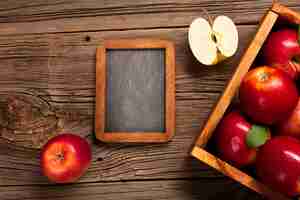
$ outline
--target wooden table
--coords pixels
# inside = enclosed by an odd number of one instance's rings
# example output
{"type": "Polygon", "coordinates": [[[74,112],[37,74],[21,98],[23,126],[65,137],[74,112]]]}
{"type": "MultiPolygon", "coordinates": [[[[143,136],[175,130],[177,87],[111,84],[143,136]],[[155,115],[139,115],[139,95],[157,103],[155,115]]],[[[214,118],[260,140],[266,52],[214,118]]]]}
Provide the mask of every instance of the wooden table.
{"type": "MultiPolygon", "coordinates": [[[[0,2],[0,77],[0,125],[1,129],[0,152],[0,200],[15,199],[52,199],[88,200],[109,199],[168,199],[172,200],[217,199],[260,199],[261,197],[189,156],[190,148],[236,66],[247,45],[255,33],[259,20],[271,5],[271,1],[263,0],[227,1],[158,0],[140,1],[118,0],[103,1],[99,0],[9,0],[0,2]],[[163,145],[146,145],[106,144],[96,141],[94,137],[95,77],[95,51],[97,46],[102,44],[103,38],[134,38],[137,37],[156,37],[173,40],[176,44],[177,129],[174,141],[163,145]],[[57,133],[66,131],[80,134],[88,139],[93,148],[93,162],[87,173],[76,184],[66,185],[55,185],[50,183],[41,174],[39,166],[39,147],[57,133]],[[187,37],[187,29],[193,19],[203,14],[201,8],[205,8],[213,16],[224,14],[230,16],[238,25],[240,40],[239,50],[236,56],[222,64],[214,67],[205,67],[196,62],[188,48],[187,37]]],[[[290,0],[282,3],[300,11],[300,0],[290,0]]]]}

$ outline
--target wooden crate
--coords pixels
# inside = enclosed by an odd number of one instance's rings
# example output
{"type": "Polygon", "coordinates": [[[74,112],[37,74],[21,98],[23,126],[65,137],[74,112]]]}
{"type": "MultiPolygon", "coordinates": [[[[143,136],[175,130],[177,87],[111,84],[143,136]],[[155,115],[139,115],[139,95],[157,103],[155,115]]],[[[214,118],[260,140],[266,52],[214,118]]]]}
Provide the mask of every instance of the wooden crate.
{"type": "Polygon", "coordinates": [[[286,19],[291,23],[300,24],[300,14],[276,2],[266,14],[261,22],[258,30],[253,40],[244,54],[236,70],[212,112],[202,130],[192,150],[191,155],[219,171],[244,185],[270,199],[289,199],[278,192],[272,190],[268,187],[249,175],[215,156],[204,149],[207,143],[212,136],[215,129],[221,119],[235,96],[243,77],[249,70],[256,58],[263,44],[279,17],[282,17],[286,19]]]}

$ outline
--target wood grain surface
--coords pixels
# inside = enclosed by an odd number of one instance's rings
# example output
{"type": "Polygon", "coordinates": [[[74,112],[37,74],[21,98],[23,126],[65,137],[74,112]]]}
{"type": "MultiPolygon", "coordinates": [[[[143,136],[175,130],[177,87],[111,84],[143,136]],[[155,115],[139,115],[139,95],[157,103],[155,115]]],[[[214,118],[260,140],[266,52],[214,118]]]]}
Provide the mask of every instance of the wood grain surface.
{"type": "MultiPolygon", "coordinates": [[[[50,1],[38,0],[0,1],[0,85],[0,135],[0,199],[81,199],[85,198],[96,199],[119,199],[121,194],[123,199],[218,199],[226,197],[230,199],[260,199],[261,197],[225,177],[211,168],[190,157],[189,152],[200,130],[236,67],[242,54],[256,32],[258,21],[271,5],[271,1],[264,0],[256,1],[215,1],[209,0],[197,1],[161,0],[139,1],[118,0],[112,1],[84,0],[56,0],[50,1]],[[135,38],[137,37],[149,37],[173,40],[176,46],[176,134],[172,142],[162,145],[136,145],[106,144],[96,141],[94,135],[95,83],[95,62],[96,48],[107,38],[135,38]],[[93,148],[93,162],[86,175],[76,184],[60,186],[51,184],[41,175],[39,167],[39,149],[47,140],[60,132],[74,132],[88,139],[93,148]],[[213,16],[224,14],[230,16],[238,25],[240,41],[238,53],[231,59],[214,67],[205,67],[196,62],[188,48],[187,37],[187,29],[192,19],[202,15],[201,7],[207,9],[213,16]]],[[[299,0],[281,1],[292,8],[300,10],[299,0]]]]}
{"type": "Polygon", "coordinates": [[[85,199],[96,200],[103,199],[108,200],[121,199],[138,199],[147,200],[152,199],[175,200],[216,199],[220,199],[230,195],[231,194],[233,200],[237,200],[241,199],[246,200],[256,200],[261,199],[257,196],[254,196],[247,190],[234,182],[227,179],[221,179],[212,181],[203,179],[204,180],[163,180],[138,182],[122,182],[100,183],[92,183],[71,185],[59,186],[52,185],[50,186],[13,186],[5,188],[0,188],[0,192],[6,200],[27,199],[35,200],[48,199],[62,200],[85,199]]]}

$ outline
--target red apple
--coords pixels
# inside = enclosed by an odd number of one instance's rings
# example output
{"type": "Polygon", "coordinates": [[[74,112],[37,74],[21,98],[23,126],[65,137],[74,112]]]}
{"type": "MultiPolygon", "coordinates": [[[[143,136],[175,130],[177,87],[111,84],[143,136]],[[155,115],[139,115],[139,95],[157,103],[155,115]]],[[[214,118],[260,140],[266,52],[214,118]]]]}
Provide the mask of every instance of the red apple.
{"type": "Polygon", "coordinates": [[[277,31],[270,34],[264,46],[263,51],[263,57],[266,65],[277,67],[283,70],[289,74],[292,79],[298,78],[300,70],[300,46],[298,40],[298,35],[296,30],[292,29],[284,29],[277,31]]]}
{"type": "Polygon", "coordinates": [[[249,123],[239,112],[235,111],[226,115],[219,124],[217,128],[216,136],[216,140],[217,148],[221,158],[229,162],[238,167],[242,167],[250,164],[254,162],[256,157],[257,148],[265,143],[270,137],[270,132],[267,128],[249,123]]]}
{"type": "Polygon", "coordinates": [[[294,196],[300,194],[300,142],[296,139],[292,137],[288,136],[277,136],[267,141],[265,145],[262,146],[258,153],[256,163],[256,169],[258,177],[266,184],[275,190],[279,191],[289,196],[294,196]]]}
{"type": "Polygon", "coordinates": [[[291,136],[296,137],[299,139],[300,139],[300,98],[296,107],[293,111],[289,116],[289,117],[285,119],[278,124],[276,128],[278,134],[283,135],[287,135],[291,136]]]}
{"type": "Polygon", "coordinates": [[[61,134],[49,140],[44,146],[41,153],[41,166],[43,174],[48,177],[52,181],[58,183],[68,183],[76,181],[86,171],[90,164],[91,160],[91,152],[90,147],[87,141],[79,136],[71,134],[61,134]]]}
{"type": "Polygon", "coordinates": [[[286,118],[292,112],[296,105],[298,101],[298,92],[295,84],[289,76],[281,70],[272,67],[262,66],[263,67],[258,67],[251,70],[246,74],[240,86],[239,93],[239,97],[242,110],[250,117],[256,122],[270,125],[280,121],[286,118]]]}

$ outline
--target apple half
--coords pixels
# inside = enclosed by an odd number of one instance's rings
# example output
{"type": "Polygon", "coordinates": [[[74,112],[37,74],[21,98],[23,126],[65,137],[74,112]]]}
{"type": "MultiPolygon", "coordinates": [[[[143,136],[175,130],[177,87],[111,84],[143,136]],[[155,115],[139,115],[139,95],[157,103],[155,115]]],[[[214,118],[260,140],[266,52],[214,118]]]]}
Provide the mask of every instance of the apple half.
{"type": "Polygon", "coordinates": [[[213,21],[212,25],[205,19],[200,17],[196,19],[192,22],[190,26],[188,35],[189,43],[190,48],[193,54],[199,62],[205,65],[214,65],[234,55],[238,47],[238,32],[236,26],[230,18],[226,16],[219,16],[213,21]]]}

